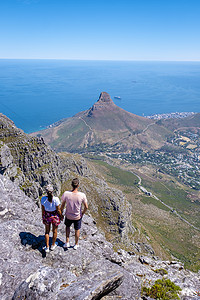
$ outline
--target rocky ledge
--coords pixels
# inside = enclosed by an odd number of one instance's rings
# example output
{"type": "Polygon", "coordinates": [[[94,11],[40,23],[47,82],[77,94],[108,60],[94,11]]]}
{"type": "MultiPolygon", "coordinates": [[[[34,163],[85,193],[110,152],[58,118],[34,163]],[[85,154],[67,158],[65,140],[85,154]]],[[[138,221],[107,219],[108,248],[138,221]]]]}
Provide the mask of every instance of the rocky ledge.
{"type": "MultiPolygon", "coordinates": [[[[167,276],[182,288],[181,299],[198,299],[197,293],[200,289],[200,273],[196,274],[186,270],[183,267],[179,262],[164,262],[155,257],[139,256],[132,252],[127,252],[120,249],[116,252],[113,251],[112,244],[106,241],[103,233],[98,230],[94,220],[89,216],[84,216],[80,242],[80,247],[75,251],[72,247],[65,251],[63,247],[65,240],[65,230],[63,222],[59,227],[58,234],[58,247],[53,251],[47,254],[43,252],[44,240],[44,227],[41,221],[41,214],[40,210],[31,199],[26,196],[15,184],[8,179],[0,175],[0,234],[1,250],[0,297],[2,300],[19,299],[29,299],[33,300],[52,299],[77,299],[81,300],[98,299],[141,299],[141,285],[148,281],[154,282],[157,278],[162,278],[163,274],[156,271],[164,268],[168,274],[163,276],[167,276]]],[[[74,236],[73,231],[71,241],[73,245],[74,236]]]]}

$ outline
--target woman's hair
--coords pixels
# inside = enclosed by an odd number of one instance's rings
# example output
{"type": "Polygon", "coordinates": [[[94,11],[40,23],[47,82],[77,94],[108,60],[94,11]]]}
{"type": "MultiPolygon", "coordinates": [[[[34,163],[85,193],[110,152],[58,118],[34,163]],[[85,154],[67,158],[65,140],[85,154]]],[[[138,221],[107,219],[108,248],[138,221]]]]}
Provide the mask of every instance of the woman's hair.
{"type": "Polygon", "coordinates": [[[47,185],[46,190],[48,198],[48,201],[51,202],[52,202],[53,196],[53,187],[51,185],[47,185]]]}
{"type": "Polygon", "coordinates": [[[53,193],[49,191],[47,193],[48,201],[51,202],[52,202],[53,197],[53,193]]]}
{"type": "Polygon", "coordinates": [[[71,186],[72,184],[73,189],[76,189],[79,185],[79,179],[78,178],[74,178],[72,181],[71,186]]]}

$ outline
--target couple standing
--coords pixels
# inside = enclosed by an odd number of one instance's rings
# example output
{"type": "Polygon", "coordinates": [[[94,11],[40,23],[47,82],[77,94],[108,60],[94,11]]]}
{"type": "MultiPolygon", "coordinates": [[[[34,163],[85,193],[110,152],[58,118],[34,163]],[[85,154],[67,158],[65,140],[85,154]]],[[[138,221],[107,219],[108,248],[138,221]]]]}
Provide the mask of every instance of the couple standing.
{"type": "Polygon", "coordinates": [[[79,182],[78,178],[73,179],[71,184],[72,186],[72,191],[65,191],[61,198],[62,204],[60,202],[59,198],[53,196],[53,186],[48,185],[46,189],[47,193],[47,196],[42,197],[41,201],[42,209],[42,218],[45,225],[45,241],[46,245],[44,248],[45,252],[49,252],[49,235],[51,228],[52,223],[53,238],[51,247],[51,251],[55,249],[57,245],[56,241],[57,235],[57,230],[58,226],[63,219],[63,211],[66,205],[65,217],[66,233],[66,243],[64,244],[64,248],[69,248],[70,246],[69,240],[70,232],[70,228],[72,224],[74,224],[75,234],[75,241],[74,250],[77,250],[80,233],[81,224],[82,218],[88,208],[87,199],[85,194],[78,191],[79,186],[79,182]],[[82,209],[82,203],[84,207],[82,211],[82,209]]]}

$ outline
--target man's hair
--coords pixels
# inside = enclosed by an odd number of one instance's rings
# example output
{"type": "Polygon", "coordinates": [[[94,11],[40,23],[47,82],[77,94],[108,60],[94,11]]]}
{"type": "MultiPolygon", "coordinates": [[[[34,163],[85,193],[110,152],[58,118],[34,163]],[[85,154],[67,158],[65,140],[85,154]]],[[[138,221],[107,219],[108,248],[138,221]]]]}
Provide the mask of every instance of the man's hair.
{"type": "Polygon", "coordinates": [[[79,179],[77,178],[75,178],[73,179],[71,184],[74,189],[78,187],[79,183],[79,179]]]}

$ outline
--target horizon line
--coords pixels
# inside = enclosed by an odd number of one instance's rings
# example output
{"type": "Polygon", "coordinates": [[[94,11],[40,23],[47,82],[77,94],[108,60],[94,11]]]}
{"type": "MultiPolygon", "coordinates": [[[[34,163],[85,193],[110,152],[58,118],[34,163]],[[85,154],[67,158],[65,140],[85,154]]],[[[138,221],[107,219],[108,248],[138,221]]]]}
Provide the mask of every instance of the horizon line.
{"type": "Polygon", "coordinates": [[[0,60],[58,60],[75,61],[108,61],[131,62],[200,62],[200,60],[162,60],[152,59],[154,60],[148,59],[150,60],[146,59],[141,60],[127,59],[128,60],[124,59],[80,59],[58,58],[1,58],[0,56],[0,60]]]}

